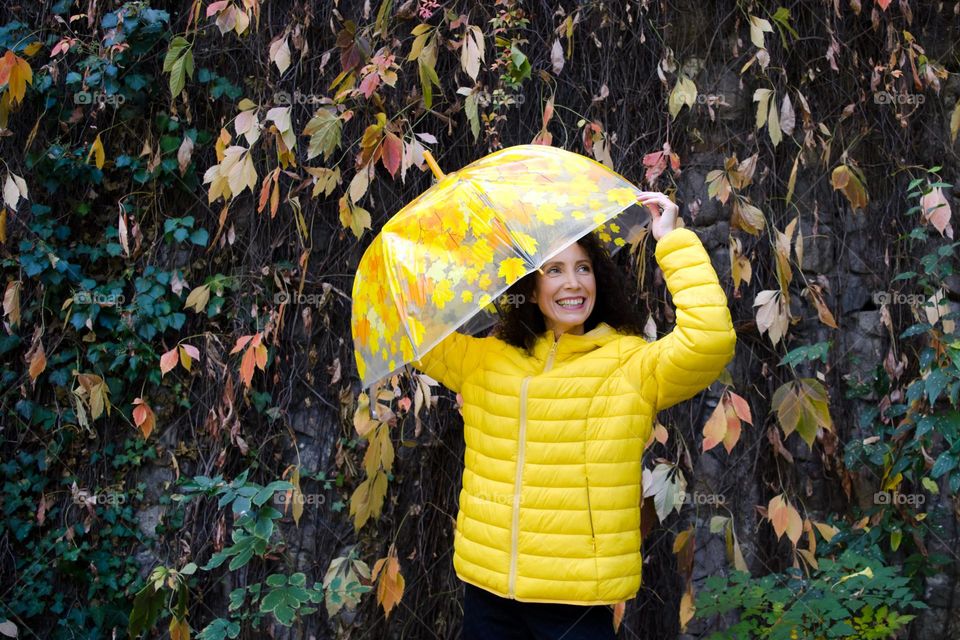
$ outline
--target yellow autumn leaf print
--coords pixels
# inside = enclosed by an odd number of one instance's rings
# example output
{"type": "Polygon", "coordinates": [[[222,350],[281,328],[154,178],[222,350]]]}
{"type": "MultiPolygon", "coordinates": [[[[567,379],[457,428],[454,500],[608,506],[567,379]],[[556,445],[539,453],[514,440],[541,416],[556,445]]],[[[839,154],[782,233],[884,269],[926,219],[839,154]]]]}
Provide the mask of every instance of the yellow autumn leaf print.
{"type": "Polygon", "coordinates": [[[626,206],[636,202],[636,195],[634,191],[628,188],[622,187],[620,188],[614,188],[607,192],[608,200],[615,202],[622,206],[626,206]]]}
{"type": "Polygon", "coordinates": [[[439,309],[443,309],[447,302],[453,299],[454,294],[451,288],[449,280],[444,279],[437,282],[433,290],[432,296],[432,300],[435,306],[439,309]]]}
{"type": "Polygon", "coordinates": [[[509,284],[511,284],[526,274],[526,265],[522,259],[513,257],[504,260],[500,263],[500,267],[498,271],[498,276],[502,277],[509,284]]]}

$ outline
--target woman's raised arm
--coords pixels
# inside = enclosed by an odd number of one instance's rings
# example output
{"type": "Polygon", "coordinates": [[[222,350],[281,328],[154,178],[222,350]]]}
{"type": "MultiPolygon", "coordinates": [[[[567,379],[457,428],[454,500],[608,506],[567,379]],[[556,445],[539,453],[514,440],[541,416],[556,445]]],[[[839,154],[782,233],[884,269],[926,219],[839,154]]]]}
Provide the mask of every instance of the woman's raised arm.
{"type": "Polygon", "coordinates": [[[411,365],[442,384],[456,393],[460,392],[464,378],[479,367],[492,338],[477,338],[454,331],[429,351],[419,360],[414,360],[411,365]]]}
{"type": "Polygon", "coordinates": [[[643,347],[630,356],[624,366],[629,379],[637,382],[644,396],[648,396],[647,384],[656,384],[655,413],[692,397],[715,381],[734,356],[736,337],[727,300],[709,256],[695,232],[681,227],[670,231],[657,242],[655,256],[664,276],[676,310],[676,326],[669,334],[643,347]]]}

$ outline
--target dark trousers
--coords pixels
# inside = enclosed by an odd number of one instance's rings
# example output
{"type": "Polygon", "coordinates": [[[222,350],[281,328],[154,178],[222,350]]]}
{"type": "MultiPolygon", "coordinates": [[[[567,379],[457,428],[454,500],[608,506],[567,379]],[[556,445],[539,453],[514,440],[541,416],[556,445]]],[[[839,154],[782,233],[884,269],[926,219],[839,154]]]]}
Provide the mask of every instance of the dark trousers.
{"type": "Polygon", "coordinates": [[[465,582],[463,626],[461,640],[614,640],[616,636],[613,627],[613,610],[611,605],[583,605],[522,602],[501,597],[465,582]]]}

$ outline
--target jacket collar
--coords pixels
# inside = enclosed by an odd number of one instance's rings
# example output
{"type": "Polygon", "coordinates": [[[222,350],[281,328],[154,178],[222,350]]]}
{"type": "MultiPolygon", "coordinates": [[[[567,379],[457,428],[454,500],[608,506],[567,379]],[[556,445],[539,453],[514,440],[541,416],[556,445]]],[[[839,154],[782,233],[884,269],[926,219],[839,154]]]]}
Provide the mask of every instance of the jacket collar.
{"type": "Polygon", "coordinates": [[[604,322],[601,322],[591,330],[581,335],[563,333],[557,341],[552,330],[548,329],[539,335],[534,346],[534,356],[539,360],[545,360],[556,341],[556,348],[555,357],[560,355],[567,356],[574,354],[589,352],[616,340],[619,334],[613,327],[604,322]]]}

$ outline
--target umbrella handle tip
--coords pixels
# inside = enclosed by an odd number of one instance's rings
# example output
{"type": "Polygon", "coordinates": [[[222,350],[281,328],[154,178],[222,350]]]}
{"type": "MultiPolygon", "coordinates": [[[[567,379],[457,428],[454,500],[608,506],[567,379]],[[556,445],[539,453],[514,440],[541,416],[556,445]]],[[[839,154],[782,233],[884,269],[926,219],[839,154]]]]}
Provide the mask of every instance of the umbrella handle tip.
{"type": "Polygon", "coordinates": [[[436,161],[430,151],[424,150],[423,153],[424,159],[436,178],[439,180],[443,179],[445,175],[439,167],[436,161]]]}

